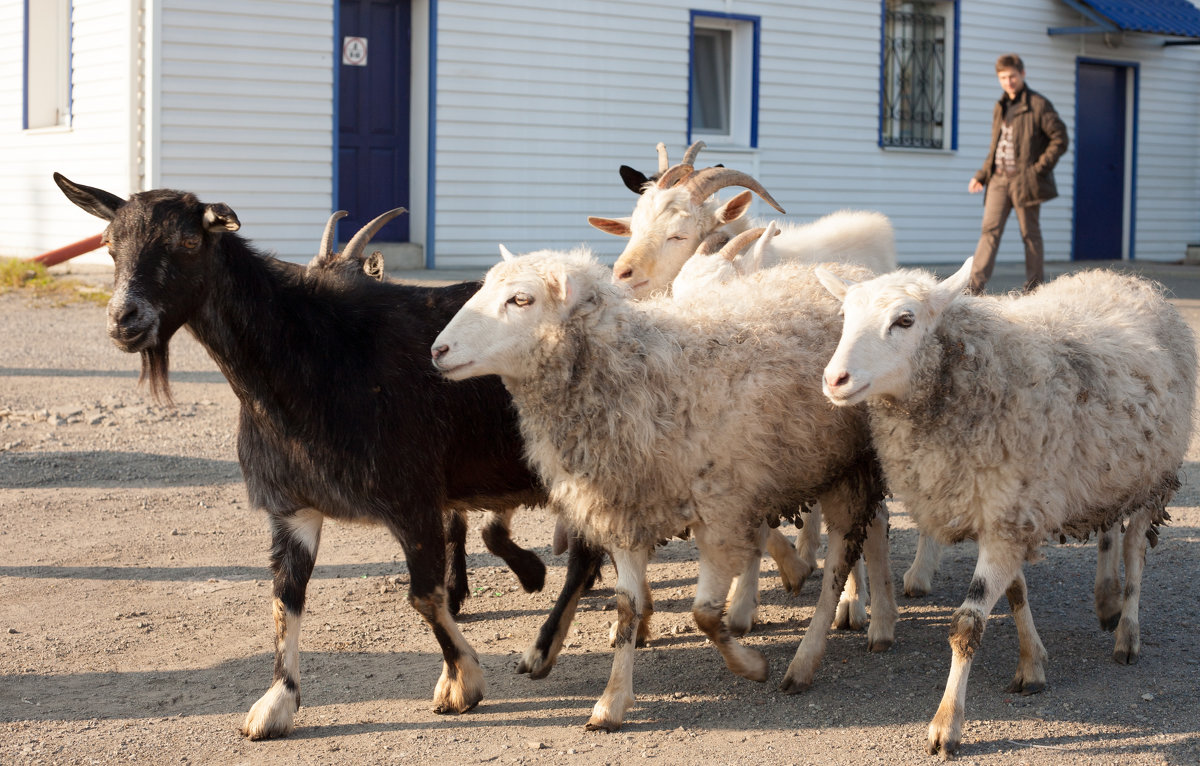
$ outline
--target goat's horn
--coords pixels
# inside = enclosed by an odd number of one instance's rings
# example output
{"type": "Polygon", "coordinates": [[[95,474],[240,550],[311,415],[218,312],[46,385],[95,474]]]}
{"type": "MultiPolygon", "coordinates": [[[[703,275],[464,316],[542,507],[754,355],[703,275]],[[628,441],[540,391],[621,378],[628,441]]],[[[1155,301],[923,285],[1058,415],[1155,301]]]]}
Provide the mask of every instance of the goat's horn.
{"type": "Polygon", "coordinates": [[[694,171],[694,167],[690,165],[681,164],[670,167],[660,178],[657,183],[658,188],[666,189],[684,181],[690,177],[694,171]]]}
{"type": "Polygon", "coordinates": [[[720,249],[718,255],[728,261],[732,262],[736,256],[752,242],[759,239],[767,229],[761,227],[744,231],[734,237],[720,249]]]}
{"type": "Polygon", "coordinates": [[[656,149],[658,157],[658,173],[663,173],[668,169],[669,165],[667,150],[665,145],[662,141],[656,144],[656,149]]]}
{"type": "Polygon", "coordinates": [[[333,251],[334,235],[337,222],[348,215],[347,211],[343,210],[339,210],[332,213],[325,226],[319,249],[317,258],[321,261],[332,260],[334,254],[333,251]]]}
{"type": "Polygon", "coordinates": [[[779,234],[780,231],[774,220],[768,222],[763,235],[759,239],[754,248],[753,253],[753,258],[761,264],[765,248],[772,238],[779,234]]]}
{"type": "Polygon", "coordinates": [[[695,165],[695,159],[699,152],[707,146],[702,140],[696,141],[686,150],[682,160],[681,159],[682,164],[695,165]]]}
{"type": "Polygon", "coordinates": [[[381,214],[361,228],[348,243],[343,253],[343,258],[360,258],[367,243],[380,229],[393,219],[407,212],[406,208],[400,207],[381,214]]]}
{"type": "Polygon", "coordinates": [[[781,213],[786,213],[783,209],[756,179],[741,171],[727,168],[711,167],[702,170],[691,176],[687,182],[691,192],[691,198],[694,204],[701,204],[718,190],[730,186],[742,186],[755,192],[765,201],[781,213]]]}

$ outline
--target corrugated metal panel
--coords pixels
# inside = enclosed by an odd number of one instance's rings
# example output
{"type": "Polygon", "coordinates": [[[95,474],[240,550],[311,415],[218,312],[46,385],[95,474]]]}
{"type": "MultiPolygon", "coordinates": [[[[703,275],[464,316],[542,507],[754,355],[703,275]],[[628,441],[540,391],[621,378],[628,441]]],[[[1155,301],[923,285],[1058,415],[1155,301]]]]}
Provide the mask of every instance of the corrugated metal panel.
{"type": "Polygon", "coordinates": [[[332,203],[333,7],[331,0],[163,0],[161,25],[160,174],[156,185],[192,190],[203,200],[229,203],[243,222],[242,234],[285,258],[305,260],[314,252],[332,203]]]}
{"type": "Polygon", "coordinates": [[[1080,0],[1083,4],[1090,7],[1109,20],[1122,30],[1194,38],[1200,38],[1200,10],[1187,0],[1080,0]]]}

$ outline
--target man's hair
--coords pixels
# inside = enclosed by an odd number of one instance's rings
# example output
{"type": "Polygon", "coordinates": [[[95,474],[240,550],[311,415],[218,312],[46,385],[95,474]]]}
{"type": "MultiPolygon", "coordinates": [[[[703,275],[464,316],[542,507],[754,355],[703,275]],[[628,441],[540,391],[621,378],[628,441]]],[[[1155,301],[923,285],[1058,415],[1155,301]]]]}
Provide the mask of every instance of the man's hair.
{"type": "Polygon", "coordinates": [[[1004,54],[999,57],[996,62],[996,71],[999,72],[1006,69],[1014,69],[1023,74],[1025,70],[1022,59],[1017,54],[1004,54]]]}

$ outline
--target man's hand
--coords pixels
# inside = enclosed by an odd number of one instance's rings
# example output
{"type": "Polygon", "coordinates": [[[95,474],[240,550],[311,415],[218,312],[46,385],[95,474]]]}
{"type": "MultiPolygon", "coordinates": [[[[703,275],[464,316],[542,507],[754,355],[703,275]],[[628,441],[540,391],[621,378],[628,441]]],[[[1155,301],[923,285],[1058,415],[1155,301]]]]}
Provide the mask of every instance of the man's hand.
{"type": "Polygon", "coordinates": [[[979,182],[974,176],[969,180],[968,189],[969,193],[974,194],[983,191],[984,185],[979,182]]]}

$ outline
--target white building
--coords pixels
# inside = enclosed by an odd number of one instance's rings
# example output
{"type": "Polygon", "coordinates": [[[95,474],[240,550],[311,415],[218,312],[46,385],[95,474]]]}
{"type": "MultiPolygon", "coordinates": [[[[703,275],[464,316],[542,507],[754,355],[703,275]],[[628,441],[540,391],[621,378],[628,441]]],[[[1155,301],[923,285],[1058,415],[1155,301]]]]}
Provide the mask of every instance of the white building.
{"type": "MultiPolygon", "coordinates": [[[[1200,242],[1200,47],[1200,14],[1190,0],[847,0],[834,4],[808,0],[591,0],[0,0],[0,151],[6,183],[0,185],[0,255],[30,256],[97,233],[100,224],[67,202],[50,180],[52,171],[121,194],[156,187],[182,188],[234,207],[255,243],[296,261],[311,257],[329,211],[342,206],[360,220],[402,203],[412,215],[382,238],[415,243],[429,266],[450,267],[490,265],[501,241],[515,251],[589,243],[601,254],[616,255],[624,243],[587,226],[587,215],[626,215],[635,201],[616,173],[621,163],[653,171],[656,141],[665,141],[675,160],[692,139],[708,142],[700,161],[741,168],[758,177],[795,220],[806,220],[846,207],[879,209],[894,220],[902,262],[959,261],[973,251],[982,212],[980,197],[966,194],[967,182],[987,153],[992,103],[1000,94],[992,63],[1003,52],[1023,55],[1029,85],[1051,99],[1069,128],[1072,144],[1055,172],[1061,198],[1041,208],[1048,260],[1088,255],[1178,261],[1189,242],[1200,242]]],[[[1014,220],[1000,260],[1023,258],[1014,220]]]]}

